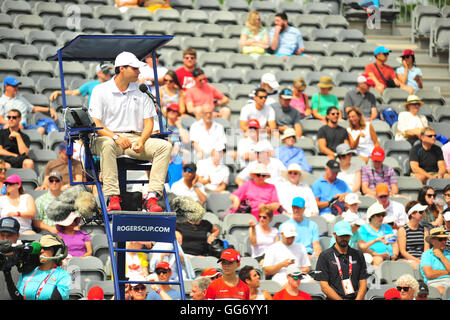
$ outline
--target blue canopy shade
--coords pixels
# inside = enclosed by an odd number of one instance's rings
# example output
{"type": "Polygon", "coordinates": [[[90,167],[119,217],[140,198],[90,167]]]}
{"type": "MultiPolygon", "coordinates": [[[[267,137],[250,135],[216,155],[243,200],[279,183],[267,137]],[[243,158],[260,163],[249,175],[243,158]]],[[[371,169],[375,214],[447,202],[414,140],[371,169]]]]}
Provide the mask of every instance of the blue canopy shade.
{"type": "MultiPolygon", "coordinates": [[[[133,53],[140,61],[172,39],[172,35],[123,35],[79,35],[63,47],[56,52],[60,53],[63,61],[114,61],[116,56],[123,51],[127,51],[133,53]]],[[[58,53],[48,58],[51,61],[58,61],[58,53]]]]}

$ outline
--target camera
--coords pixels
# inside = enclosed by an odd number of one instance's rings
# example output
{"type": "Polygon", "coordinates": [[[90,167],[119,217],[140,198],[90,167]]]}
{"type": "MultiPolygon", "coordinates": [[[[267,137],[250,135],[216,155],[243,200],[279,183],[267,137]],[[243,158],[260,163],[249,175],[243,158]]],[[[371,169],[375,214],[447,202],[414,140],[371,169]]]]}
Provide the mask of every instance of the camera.
{"type": "Polygon", "coordinates": [[[22,244],[18,245],[14,244],[9,240],[0,240],[0,271],[8,271],[14,266],[16,266],[19,272],[26,274],[30,272],[39,265],[39,258],[41,247],[38,242],[33,242],[26,244],[22,244]]]}

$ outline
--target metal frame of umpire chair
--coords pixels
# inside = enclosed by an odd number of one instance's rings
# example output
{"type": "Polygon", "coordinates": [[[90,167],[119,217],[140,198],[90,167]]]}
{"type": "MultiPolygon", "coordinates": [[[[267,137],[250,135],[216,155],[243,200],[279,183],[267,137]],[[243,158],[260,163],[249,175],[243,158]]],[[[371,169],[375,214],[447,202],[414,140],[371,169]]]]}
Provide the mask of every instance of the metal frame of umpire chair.
{"type": "MultiPolygon", "coordinates": [[[[129,283],[156,284],[170,284],[179,286],[181,299],[185,298],[184,284],[180,259],[175,233],[176,213],[170,211],[170,206],[165,189],[163,193],[167,212],[149,214],[145,212],[131,211],[113,211],[107,212],[106,205],[98,172],[98,165],[95,161],[91,148],[94,137],[101,128],[95,126],[85,108],[73,108],[67,107],[64,81],[63,61],[95,61],[99,62],[108,61],[114,61],[116,56],[123,51],[132,52],[140,61],[151,54],[154,62],[156,57],[156,50],[163,46],[172,39],[172,35],[157,36],[152,35],[78,35],[57,51],[56,55],[49,57],[49,60],[58,61],[61,84],[63,111],[65,122],[64,137],[67,147],[66,152],[69,157],[69,173],[71,185],[96,185],[101,211],[101,219],[105,228],[111,264],[111,273],[114,285],[114,296],[117,301],[125,298],[125,284],[129,283]],[[155,281],[133,281],[125,279],[126,263],[126,252],[163,253],[174,254],[178,273],[178,280],[165,282],[155,281]],[[88,181],[78,182],[73,181],[72,168],[73,142],[78,139],[82,139],[85,148],[84,169],[88,181]],[[173,250],[126,249],[126,241],[151,241],[172,243],[173,250]]],[[[126,189],[126,184],[143,183],[143,181],[126,180],[126,171],[131,170],[150,170],[151,166],[146,161],[134,160],[118,160],[118,169],[120,173],[120,179],[119,183],[122,190],[126,189]]],[[[151,137],[166,139],[172,132],[164,132],[161,111],[157,110],[160,132],[151,137]]],[[[159,110],[160,98],[157,94],[155,102],[159,110]]],[[[157,78],[157,65],[153,63],[154,75],[157,78]]],[[[156,92],[160,92],[156,82],[156,92]]]]}

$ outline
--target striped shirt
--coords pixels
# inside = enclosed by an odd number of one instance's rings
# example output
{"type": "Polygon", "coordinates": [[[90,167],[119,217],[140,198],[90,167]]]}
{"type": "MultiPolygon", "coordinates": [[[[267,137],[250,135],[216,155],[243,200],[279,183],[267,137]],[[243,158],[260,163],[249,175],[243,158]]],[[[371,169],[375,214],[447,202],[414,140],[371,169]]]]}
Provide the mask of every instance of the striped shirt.
{"type": "Polygon", "coordinates": [[[367,182],[369,183],[369,188],[375,190],[376,186],[381,183],[387,184],[390,190],[392,184],[398,184],[397,176],[395,172],[392,167],[382,164],[382,170],[379,171],[372,167],[368,165],[364,165],[361,170],[361,179],[362,183],[367,182]]]}
{"type": "Polygon", "coordinates": [[[410,228],[406,223],[404,226],[406,233],[406,251],[413,256],[420,259],[422,254],[424,251],[424,226],[420,225],[419,226],[417,230],[414,230],[410,228]]]}

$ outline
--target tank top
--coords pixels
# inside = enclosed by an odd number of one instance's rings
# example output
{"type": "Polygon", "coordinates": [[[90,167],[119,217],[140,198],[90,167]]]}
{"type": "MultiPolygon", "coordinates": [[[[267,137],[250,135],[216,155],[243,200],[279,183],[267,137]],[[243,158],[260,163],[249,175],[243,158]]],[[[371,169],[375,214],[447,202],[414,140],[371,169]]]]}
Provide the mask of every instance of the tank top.
{"type": "Polygon", "coordinates": [[[299,111],[301,115],[304,115],[306,107],[305,98],[305,94],[301,93],[301,98],[293,98],[291,99],[290,106],[294,108],[299,111]]]}
{"type": "Polygon", "coordinates": [[[263,293],[261,288],[257,288],[257,295],[255,299],[253,300],[265,300],[265,297],[263,293]]]}
{"type": "Polygon", "coordinates": [[[257,257],[263,255],[265,252],[266,248],[273,244],[278,233],[277,229],[272,227],[270,233],[268,234],[264,233],[261,228],[260,224],[257,224],[255,228],[257,243],[256,247],[252,246],[251,245],[252,253],[252,257],[257,257]]]}
{"type": "Polygon", "coordinates": [[[424,228],[421,224],[416,231],[412,229],[407,225],[404,226],[406,233],[406,251],[412,255],[413,256],[420,259],[422,254],[424,250],[424,228]]]}
{"type": "Polygon", "coordinates": [[[163,86],[162,89],[163,96],[162,94],[163,107],[162,105],[164,112],[168,106],[172,104],[178,104],[179,99],[180,97],[179,93],[179,89],[176,89],[176,94],[172,95],[173,96],[168,95],[165,88],[163,86]]]}
{"type": "MultiPolygon", "coordinates": [[[[1,216],[2,218],[7,216],[8,212],[28,212],[27,199],[32,196],[28,194],[21,194],[19,200],[19,204],[17,207],[10,203],[7,196],[0,197],[0,204],[1,216]]],[[[28,230],[32,230],[32,218],[14,217],[20,224],[20,228],[19,233],[23,233],[23,232],[28,230]]]]}

